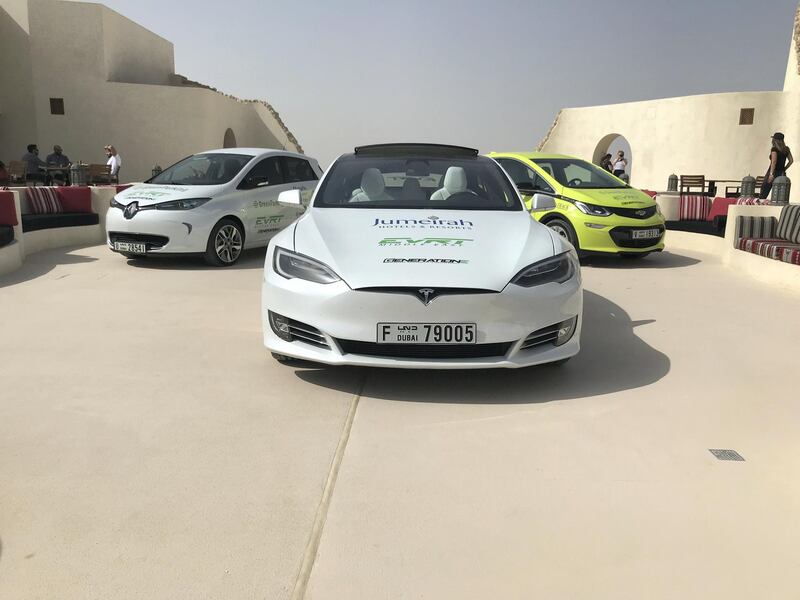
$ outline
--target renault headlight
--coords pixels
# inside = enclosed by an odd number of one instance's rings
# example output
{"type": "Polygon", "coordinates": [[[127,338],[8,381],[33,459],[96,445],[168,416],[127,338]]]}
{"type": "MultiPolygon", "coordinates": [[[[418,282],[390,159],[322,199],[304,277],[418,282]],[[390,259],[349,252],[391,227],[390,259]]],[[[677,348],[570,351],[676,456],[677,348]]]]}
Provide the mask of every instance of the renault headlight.
{"type": "Polygon", "coordinates": [[[587,203],[579,201],[574,201],[574,205],[582,212],[588,215],[595,216],[600,216],[604,217],[611,216],[612,213],[609,210],[602,206],[587,203]]]}
{"type": "Polygon", "coordinates": [[[125,205],[118,202],[117,202],[115,198],[110,199],[110,206],[111,208],[115,208],[123,210],[125,209],[125,205]]]}
{"type": "Polygon", "coordinates": [[[274,253],[273,266],[274,270],[280,275],[288,279],[295,278],[322,284],[329,284],[340,280],[340,277],[324,264],[308,257],[284,249],[277,246],[274,253]]]}
{"type": "Polygon", "coordinates": [[[203,205],[208,202],[211,198],[197,198],[195,199],[184,199],[164,202],[154,205],[157,210],[190,210],[203,205]]]}
{"type": "Polygon", "coordinates": [[[578,268],[577,260],[574,257],[571,252],[566,252],[538,262],[525,268],[516,275],[511,281],[511,283],[528,288],[549,283],[564,283],[574,276],[578,268]]]}

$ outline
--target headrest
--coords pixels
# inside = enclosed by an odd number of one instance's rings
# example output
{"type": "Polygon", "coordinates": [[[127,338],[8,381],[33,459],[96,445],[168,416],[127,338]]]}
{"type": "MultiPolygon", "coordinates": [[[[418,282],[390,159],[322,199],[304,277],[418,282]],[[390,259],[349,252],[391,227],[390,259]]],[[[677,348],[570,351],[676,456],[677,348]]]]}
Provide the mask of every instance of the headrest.
{"type": "Polygon", "coordinates": [[[366,195],[370,197],[378,197],[384,192],[385,186],[385,182],[382,174],[380,170],[376,168],[368,168],[363,172],[361,183],[361,188],[366,195]]]}
{"type": "Polygon", "coordinates": [[[403,188],[403,198],[411,200],[419,200],[425,198],[425,194],[422,189],[419,180],[414,178],[408,178],[404,181],[403,188]]]}
{"type": "Polygon", "coordinates": [[[454,194],[466,191],[467,187],[467,181],[466,174],[463,168],[459,167],[449,167],[444,178],[444,187],[450,194],[454,194]]]}

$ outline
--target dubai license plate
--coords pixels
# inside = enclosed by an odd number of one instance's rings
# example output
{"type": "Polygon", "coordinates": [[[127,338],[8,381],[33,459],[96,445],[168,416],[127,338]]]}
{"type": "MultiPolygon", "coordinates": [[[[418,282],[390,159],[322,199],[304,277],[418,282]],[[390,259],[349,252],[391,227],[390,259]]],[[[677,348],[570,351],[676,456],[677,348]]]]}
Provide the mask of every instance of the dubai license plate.
{"type": "Polygon", "coordinates": [[[477,325],[472,323],[378,323],[377,330],[377,343],[400,344],[475,344],[477,336],[477,325]]]}
{"type": "Polygon", "coordinates": [[[121,252],[126,252],[134,254],[146,254],[146,246],[144,243],[122,242],[114,242],[114,250],[121,252]]]}
{"type": "Polygon", "coordinates": [[[654,239],[660,237],[661,233],[660,229],[644,229],[640,230],[632,230],[632,239],[654,239]]]}

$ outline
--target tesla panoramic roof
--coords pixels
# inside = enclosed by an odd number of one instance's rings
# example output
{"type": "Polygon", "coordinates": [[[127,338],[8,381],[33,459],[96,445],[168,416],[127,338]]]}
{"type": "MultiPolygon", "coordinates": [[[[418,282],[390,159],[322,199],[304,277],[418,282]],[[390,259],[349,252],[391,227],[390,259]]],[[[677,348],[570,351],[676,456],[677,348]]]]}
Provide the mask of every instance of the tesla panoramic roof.
{"type": "Polygon", "coordinates": [[[431,144],[423,143],[397,143],[393,144],[381,144],[361,146],[354,148],[354,154],[360,156],[405,156],[412,155],[462,157],[470,157],[477,156],[479,152],[477,149],[450,145],[431,144]]]}

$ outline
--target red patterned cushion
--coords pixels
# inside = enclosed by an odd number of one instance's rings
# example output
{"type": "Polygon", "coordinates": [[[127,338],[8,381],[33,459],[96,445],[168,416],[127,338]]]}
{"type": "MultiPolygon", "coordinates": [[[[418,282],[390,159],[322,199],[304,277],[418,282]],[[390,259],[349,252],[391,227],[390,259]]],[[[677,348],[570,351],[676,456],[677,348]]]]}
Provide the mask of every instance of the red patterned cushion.
{"type": "Polygon", "coordinates": [[[679,215],[679,221],[690,220],[694,221],[699,220],[706,220],[711,208],[711,201],[708,197],[700,195],[693,195],[685,194],[680,196],[679,215]]]}
{"type": "Polygon", "coordinates": [[[56,190],[52,187],[34,187],[27,187],[27,195],[33,214],[52,214],[64,212],[58,197],[56,190]]]}
{"type": "Polygon", "coordinates": [[[657,196],[657,192],[655,191],[648,190],[644,189],[640,190],[652,198],[654,198],[657,196]]]}
{"type": "Polygon", "coordinates": [[[770,239],[760,238],[743,238],[739,240],[738,249],[763,256],[773,258],[772,253],[775,247],[780,246],[785,246],[787,241],[775,238],[770,239]]]}
{"type": "Polygon", "coordinates": [[[800,247],[794,248],[790,248],[784,247],[779,249],[775,258],[784,262],[796,265],[800,265],[800,247]]]}
{"type": "Polygon", "coordinates": [[[0,225],[15,226],[18,224],[13,193],[6,191],[0,191],[0,225]]]}
{"type": "Polygon", "coordinates": [[[736,205],[758,205],[765,204],[769,202],[769,200],[763,200],[759,198],[753,197],[741,197],[736,200],[736,205]]]}

